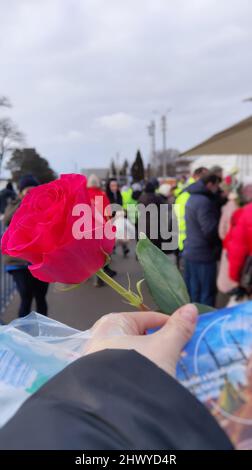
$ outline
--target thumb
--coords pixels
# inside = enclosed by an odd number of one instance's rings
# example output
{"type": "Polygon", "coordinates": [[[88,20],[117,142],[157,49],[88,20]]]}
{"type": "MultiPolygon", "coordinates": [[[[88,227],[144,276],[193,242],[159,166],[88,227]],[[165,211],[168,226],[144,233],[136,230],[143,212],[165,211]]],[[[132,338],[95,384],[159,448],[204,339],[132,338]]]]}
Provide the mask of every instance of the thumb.
{"type": "Polygon", "coordinates": [[[181,307],[170,317],[168,322],[164,326],[156,335],[158,336],[163,348],[163,353],[167,358],[169,363],[170,373],[174,374],[182,349],[192,336],[195,330],[196,325],[198,317],[198,311],[196,307],[192,304],[188,304],[181,307]]]}

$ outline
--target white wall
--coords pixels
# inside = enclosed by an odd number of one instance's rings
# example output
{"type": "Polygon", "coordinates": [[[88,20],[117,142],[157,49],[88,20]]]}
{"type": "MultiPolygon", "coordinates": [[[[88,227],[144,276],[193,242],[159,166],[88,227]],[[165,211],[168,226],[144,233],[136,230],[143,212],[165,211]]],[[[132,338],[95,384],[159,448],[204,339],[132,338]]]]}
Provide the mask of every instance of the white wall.
{"type": "Polygon", "coordinates": [[[191,163],[190,168],[191,172],[195,171],[196,168],[203,166],[209,169],[214,166],[217,165],[222,167],[224,171],[224,176],[229,174],[235,169],[239,170],[237,177],[241,182],[245,177],[252,176],[252,155],[204,155],[206,156],[201,156],[197,158],[191,163]]]}

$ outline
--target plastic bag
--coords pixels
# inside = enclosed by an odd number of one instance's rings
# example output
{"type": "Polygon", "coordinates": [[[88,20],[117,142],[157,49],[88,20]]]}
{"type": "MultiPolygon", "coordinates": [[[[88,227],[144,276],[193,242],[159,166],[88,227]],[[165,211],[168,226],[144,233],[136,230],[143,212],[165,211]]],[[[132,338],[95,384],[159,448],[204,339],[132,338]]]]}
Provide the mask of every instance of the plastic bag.
{"type": "Polygon", "coordinates": [[[0,326],[0,407],[1,411],[0,418],[0,427],[4,425],[15,413],[25,400],[36,391],[51,378],[72,362],[85,354],[85,346],[90,336],[90,331],[80,331],[56,321],[34,312],[23,318],[15,320],[8,325],[0,326]]]}

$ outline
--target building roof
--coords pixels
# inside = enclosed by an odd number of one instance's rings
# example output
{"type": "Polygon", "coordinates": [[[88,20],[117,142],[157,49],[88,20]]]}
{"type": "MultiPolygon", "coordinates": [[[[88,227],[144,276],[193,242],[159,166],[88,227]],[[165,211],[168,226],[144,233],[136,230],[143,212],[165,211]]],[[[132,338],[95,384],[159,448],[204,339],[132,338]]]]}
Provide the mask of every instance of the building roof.
{"type": "Polygon", "coordinates": [[[210,155],[227,155],[231,154],[242,155],[252,155],[252,116],[247,118],[224,130],[214,135],[208,139],[202,142],[196,146],[179,155],[183,156],[210,155]]]}

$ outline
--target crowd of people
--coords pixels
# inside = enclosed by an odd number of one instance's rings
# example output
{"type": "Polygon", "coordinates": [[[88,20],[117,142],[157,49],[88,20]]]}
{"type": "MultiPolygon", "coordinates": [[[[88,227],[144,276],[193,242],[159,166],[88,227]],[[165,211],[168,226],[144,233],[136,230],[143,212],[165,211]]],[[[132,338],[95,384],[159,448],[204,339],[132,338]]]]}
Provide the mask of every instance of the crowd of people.
{"type": "Polygon", "coordinates": [[[252,264],[250,258],[252,251],[251,238],[249,234],[249,217],[245,218],[245,214],[251,214],[252,208],[252,178],[245,179],[242,184],[238,183],[235,175],[229,175],[224,179],[222,167],[214,167],[208,171],[204,168],[197,169],[193,176],[195,181],[183,188],[177,196],[176,203],[180,208],[179,229],[180,233],[179,244],[180,253],[184,261],[184,276],[192,301],[212,306],[216,304],[217,286],[221,293],[227,294],[232,298],[231,302],[247,299],[251,295],[252,279],[252,264]]]}
{"type": "MultiPolygon", "coordinates": [[[[184,277],[192,302],[215,306],[217,290],[230,296],[230,303],[249,297],[252,280],[252,239],[250,235],[252,206],[252,177],[239,184],[235,174],[224,177],[222,168],[217,166],[209,169],[199,166],[189,178],[182,177],[174,184],[163,182],[154,177],[148,180],[120,186],[116,178],[110,178],[104,185],[94,173],[88,178],[87,187],[92,202],[100,201],[101,207],[96,207],[104,216],[108,216],[108,207],[116,208],[109,211],[109,217],[114,217],[116,227],[119,227],[116,244],[121,246],[123,256],[127,257],[131,248],[127,235],[120,236],[120,226],[131,228],[131,238],[139,239],[139,231],[144,231],[154,244],[164,251],[168,255],[172,253],[184,277]],[[175,237],[177,245],[169,244],[175,237]],[[149,211],[149,207],[156,208],[157,212],[149,211]],[[144,213],[144,227],[142,223],[142,209],[144,213]],[[161,211],[160,207],[165,207],[166,211],[161,211]]],[[[46,315],[48,310],[46,299],[48,284],[35,279],[30,273],[27,262],[8,256],[4,256],[5,269],[14,278],[21,300],[18,316],[22,317],[30,312],[32,300],[36,299],[36,308],[39,313],[46,315]]],[[[0,205],[3,222],[7,227],[26,193],[33,187],[38,185],[39,181],[33,175],[25,175],[20,179],[17,194],[10,181],[0,193],[0,205]]],[[[108,264],[103,268],[110,277],[116,276],[117,272],[108,264]]],[[[97,277],[94,281],[94,286],[103,287],[103,281],[97,277]]]]}
{"type": "MultiPolygon", "coordinates": [[[[146,182],[136,182],[120,191],[118,183],[115,179],[110,179],[107,185],[106,194],[111,204],[117,204],[124,209],[124,214],[135,227],[137,240],[141,223],[141,207],[147,208],[153,206],[159,207],[166,205],[167,209],[167,218],[159,209],[154,224],[157,229],[153,237],[153,212],[145,213],[145,222],[144,231],[153,243],[168,254],[176,254],[177,264],[183,274],[192,302],[215,306],[216,302],[217,286],[221,293],[230,295],[230,303],[250,297],[250,286],[252,282],[252,263],[250,259],[252,252],[252,240],[248,233],[251,229],[250,217],[252,209],[252,176],[239,183],[235,173],[223,177],[223,168],[216,166],[209,169],[202,167],[197,168],[192,175],[187,178],[183,177],[173,186],[165,182],[160,185],[157,178],[152,178],[146,182]],[[178,235],[177,249],[169,248],[162,229],[164,224],[168,227],[166,232],[172,236],[178,235]]],[[[123,245],[123,252],[126,257],[130,249],[126,240],[123,245]]]]}

